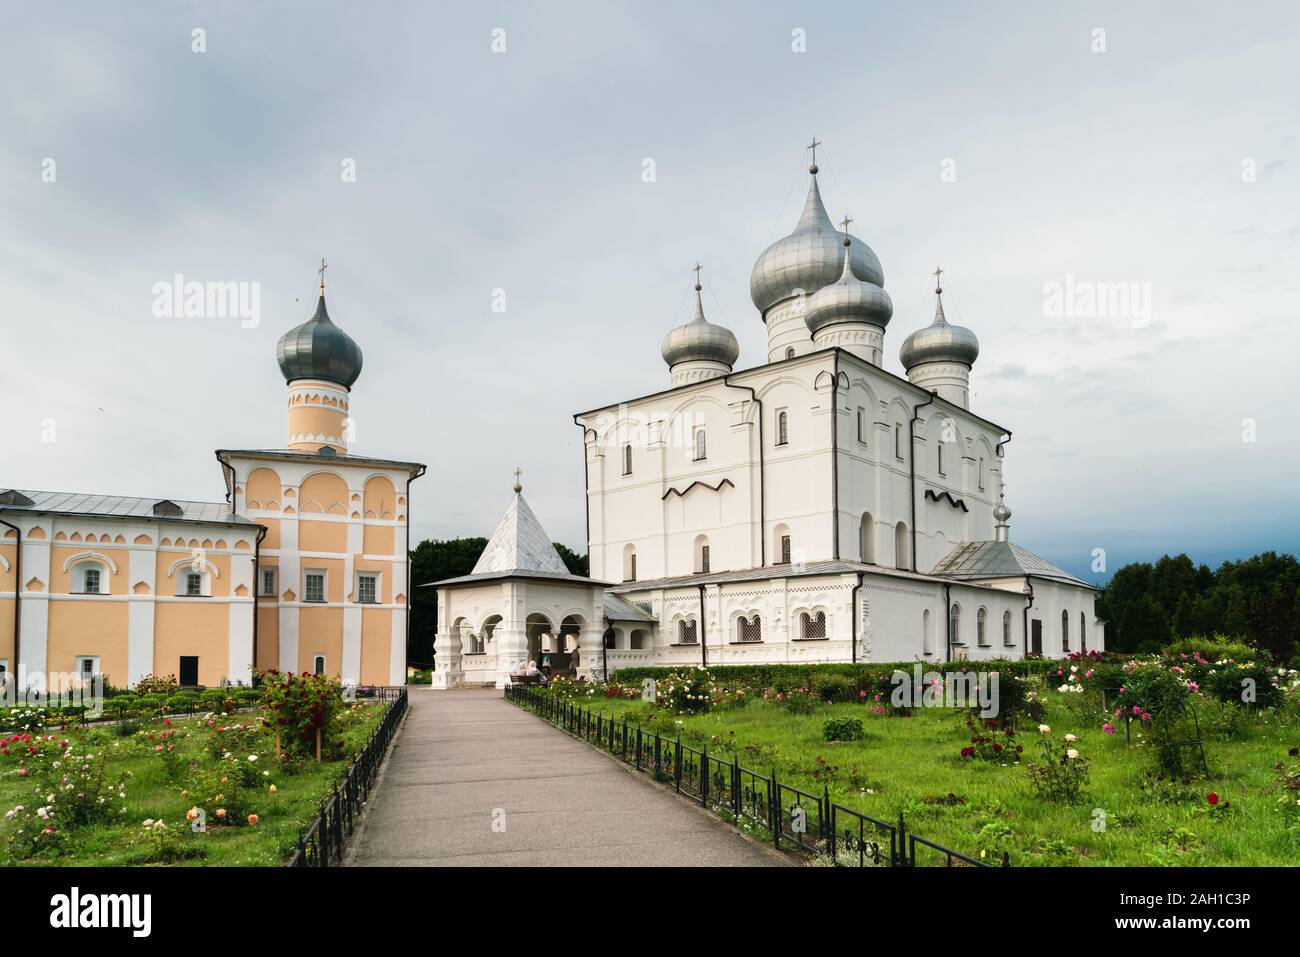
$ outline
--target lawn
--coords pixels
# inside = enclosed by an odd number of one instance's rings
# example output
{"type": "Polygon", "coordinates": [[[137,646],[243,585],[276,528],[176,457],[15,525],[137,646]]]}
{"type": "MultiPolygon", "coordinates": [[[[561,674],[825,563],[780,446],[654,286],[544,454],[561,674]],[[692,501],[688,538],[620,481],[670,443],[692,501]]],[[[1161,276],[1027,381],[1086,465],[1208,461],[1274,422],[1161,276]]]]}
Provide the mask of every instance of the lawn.
{"type": "Polygon", "coordinates": [[[819,795],[827,787],[833,802],[890,821],[904,811],[911,832],[964,853],[996,861],[1007,850],[1014,865],[1086,866],[1091,865],[1288,865],[1300,860],[1300,831],[1295,803],[1300,791],[1282,787],[1275,765],[1287,765],[1294,774],[1300,737],[1300,715],[1295,706],[1251,711],[1206,701],[1198,705],[1209,775],[1177,780],[1155,780],[1153,750],[1136,721],[1131,744],[1111,710],[1103,712],[1100,695],[1061,693],[1046,684],[1038,694],[1048,710],[1042,719],[1022,723],[1014,741],[1024,747],[1017,764],[1011,748],[1006,762],[961,757],[973,737],[964,712],[951,708],[917,708],[910,717],[874,713],[870,703],[816,703],[813,714],[794,714],[777,701],[754,698],[744,705],[725,704],[701,715],[675,715],[645,702],[578,692],[575,704],[682,739],[683,743],[765,775],[775,768],[781,781],[819,795]],[[1064,734],[1090,767],[1086,794],[1076,803],[1063,803],[1040,798],[1032,788],[1027,765],[1039,758],[1044,737],[1061,744],[1064,734]],[[823,726],[832,718],[859,718],[866,734],[860,741],[824,741],[823,726]],[[1106,722],[1118,723],[1114,735],[1101,731],[1106,722]],[[1039,732],[1039,720],[1052,728],[1049,736],[1039,732]]]}
{"type": "Polygon", "coordinates": [[[23,807],[14,817],[0,820],[0,865],[142,865],[275,866],[284,864],[294,851],[299,830],[315,818],[321,802],[378,725],[389,704],[359,703],[343,706],[333,727],[341,746],[337,760],[316,761],[310,752],[286,760],[276,759],[275,739],[261,721],[266,712],[260,708],[180,719],[163,719],[41,732],[54,741],[16,739],[12,732],[0,735],[8,754],[0,754],[0,813],[23,807]],[[33,816],[71,775],[67,796],[57,794],[64,814],[52,840],[29,857],[17,832],[46,824],[47,819],[33,816]],[[84,816],[108,819],[69,824],[69,806],[89,790],[93,807],[102,795],[107,812],[84,816]],[[200,807],[208,828],[196,833],[187,815],[200,807]],[[31,753],[46,744],[49,754],[31,753]]]}

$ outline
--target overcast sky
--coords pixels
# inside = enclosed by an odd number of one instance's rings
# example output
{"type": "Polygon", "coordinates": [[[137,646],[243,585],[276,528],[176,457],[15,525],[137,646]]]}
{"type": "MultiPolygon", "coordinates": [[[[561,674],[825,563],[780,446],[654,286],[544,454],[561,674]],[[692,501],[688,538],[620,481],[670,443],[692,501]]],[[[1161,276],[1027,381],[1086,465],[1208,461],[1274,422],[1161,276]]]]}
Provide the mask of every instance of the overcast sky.
{"type": "Polygon", "coordinates": [[[0,486],[216,500],[225,492],[213,449],[284,446],[286,393],[274,356],[277,337],[313,313],[319,259],[328,258],[330,314],[365,350],[365,368],[354,390],[355,453],[428,462],[430,472],[413,489],[413,532],[444,537],[490,533],[509,499],[513,467],[523,465],[527,498],[554,538],[580,548],[584,533],[581,434],[571,414],[669,385],[658,347],[667,329],[689,318],[690,265],[704,263],[706,313],[738,334],[743,368],[765,361],[765,329],[747,294],[750,269],[764,246],[792,229],[805,191],[808,141],[817,135],[824,199],[880,257],[896,310],[886,338],[886,368],[899,373],[898,345],[932,315],[932,269],[942,264],[948,318],[977,332],[982,352],[973,372],[971,409],[1014,430],[1005,469],[1014,540],[1088,578],[1092,549],[1106,548],[1110,566],[1184,550],[1204,561],[1300,547],[1300,432],[1296,417],[1300,216],[1298,11],[1294,3],[1041,4],[689,3],[226,3],[6,4],[0,10],[0,395],[0,486]],[[156,317],[154,285],[185,281],[258,283],[260,319],[156,317]],[[1053,307],[1050,290],[1071,276],[1076,297],[1109,282],[1138,294],[1130,311],[1053,307]]]}

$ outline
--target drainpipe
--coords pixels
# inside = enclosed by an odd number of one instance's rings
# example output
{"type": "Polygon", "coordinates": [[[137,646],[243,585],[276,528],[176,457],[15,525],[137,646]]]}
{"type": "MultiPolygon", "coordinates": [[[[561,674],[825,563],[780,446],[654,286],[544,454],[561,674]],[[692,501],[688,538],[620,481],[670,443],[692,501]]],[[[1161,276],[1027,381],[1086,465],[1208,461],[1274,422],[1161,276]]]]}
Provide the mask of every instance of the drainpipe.
{"type": "Polygon", "coordinates": [[[945,602],[943,612],[945,619],[946,647],[945,662],[951,662],[952,647],[951,610],[950,583],[944,582],[945,602]]]}
{"type": "Polygon", "coordinates": [[[22,583],[22,532],[18,526],[0,518],[0,524],[14,530],[16,536],[15,567],[14,626],[14,659],[11,665],[13,680],[17,681],[20,653],[21,597],[22,583]]]}
{"type": "Polygon", "coordinates": [[[852,639],[851,662],[856,664],[856,649],[858,633],[858,626],[857,599],[859,592],[863,585],[864,581],[864,572],[860,571],[857,574],[857,583],[852,591],[851,605],[852,613],[852,639]]]}
{"type": "Polygon", "coordinates": [[[259,578],[260,572],[260,547],[268,531],[267,527],[259,525],[254,548],[253,605],[252,658],[250,682],[253,686],[257,686],[257,670],[260,584],[259,578]]]}
{"type": "Polygon", "coordinates": [[[1022,657],[1026,657],[1030,651],[1029,620],[1029,612],[1034,602],[1034,591],[1030,576],[1026,574],[1025,581],[1027,590],[1026,605],[1023,611],[1023,632],[1024,652],[1022,657]]]}
{"type": "Polygon", "coordinates": [[[605,619],[607,627],[602,635],[602,676],[604,681],[608,682],[609,676],[607,657],[607,653],[610,641],[614,639],[614,630],[608,618],[605,619]]]}
{"type": "Polygon", "coordinates": [[[705,603],[705,584],[698,585],[699,593],[700,627],[700,638],[702,654],[702,664],[706,669],[708,664],[707,655],[707,637],[705,603]]]}
{"type": "Polygon", "coordinates": [[[596,430],[578,421],[578,414],[573,414],[573,423],[583,429],[584,481],[584,515],[589,564],[589,578],[591,574],[590,519],[589,480],[589,471],[586,453],[586,442],[587,432],[591,433],[595,441],[600,441],[596,430]]]}
{"type": "Polygon", "coordinates": [[[917,541],[916,512],[916,480],[914,432],[915,424],[919,417],[920,409],[933,403],[936,394],[932,391],[929,398],[914,407],[913,414],[909,422],[909,464],[910,480],[909,484],[910,498],[911,528],[911,570],[917,573],[917,564],[916,545],[917,541]]]}
{"type": "Polygon", "coordinates": [[[838,486],[838,409],[839,360],[840,353],[838,348],[834,352],[831,419],[832,473],[833,529],[833,558],[837,561],[840,557],[840,522],[838,486]]]}
{"type": "MultiPolygon", "coordinates": [[[[427,470],[427,466],[420,464],[415,474],[409,474],[406,484],[406,524],[407,536],[405,565],[406,569],[406,590],[407,594],[405,610],[405,638],[406,646],[403,653],[405,657],[409,649],[409,642],[412,612],[413,591],[411,579],[411,546],[410,541],[412,524],[411,519],[411,505],[410,486],[413,481],[423,476],[427,470]]],[[[402,675],[402,683],[406,685],[406,676],[402,675]]]]}
{"type": "Polygon", "coordinates": [[[752,400],[757,407],[758,434],[759,493],[760,515],[760,567],[766,567],[766,539],[767,532],[765,514],[765,463],[764,428],[764,414],[762,401],[753,387],[744,385],[735,385],[730,381],[731,372],[721,377],[725,386],[748,391],[752,400]]]}

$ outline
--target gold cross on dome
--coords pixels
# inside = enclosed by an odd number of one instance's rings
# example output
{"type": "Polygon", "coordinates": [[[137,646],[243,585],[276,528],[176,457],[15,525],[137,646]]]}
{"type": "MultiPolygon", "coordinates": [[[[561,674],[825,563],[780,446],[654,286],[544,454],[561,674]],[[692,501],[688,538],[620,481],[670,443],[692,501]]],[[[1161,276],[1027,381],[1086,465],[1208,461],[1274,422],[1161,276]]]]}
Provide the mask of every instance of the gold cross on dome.
{"type": "Polygon", "coordinates": [[[849,224],[854,221],[846,214],[845,218],[840,222],[844,229],[846,241],[848,238],[848,230],[849,224]]]}
{"type": "Polygon", "coordinates": [[[318,268],[318,272],[320,275],[320,291],[323,296],[325,289],[325,272],[328,267],[326,260],[322,258],[320,267],[318,268]]]}

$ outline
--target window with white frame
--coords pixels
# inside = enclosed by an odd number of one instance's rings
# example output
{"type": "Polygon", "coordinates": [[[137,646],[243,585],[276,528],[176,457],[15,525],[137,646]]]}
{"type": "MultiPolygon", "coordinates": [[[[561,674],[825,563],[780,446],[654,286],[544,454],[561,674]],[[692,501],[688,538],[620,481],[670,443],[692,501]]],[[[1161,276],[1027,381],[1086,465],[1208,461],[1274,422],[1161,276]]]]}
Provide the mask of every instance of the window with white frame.
{"type": "Polygon", "coordinates": [[[987,647],[989,643],[987,639],[987,609],[981,606],[977,611],[977,642],[979,646],[987,647]]]}
{"type": "Polygon", "coordinates": [[[790,534],[785,534],[780,537],[780,563],[785,564],[790,564],[792,559],[792,540],[790,534]]]}
{"type": "Polygon", "coordinates": [[[950,608],[949,613],[949,631],[950,641],[954,644],[962,644],[960,628],[960,620],[961,610],[959,604],[953,603],[950,608]]]}
{"type": "Polygon", "coordinates": [[[894,445],[896,458],[901,461],[904,457],[903,452],[901,432],[902,428],[901,423],[896,423],[894,430],[894,445]]]}
{"type": "Polygon", "coordinates": [[[104,565],[97,561],[83,561],[74,566],[72,580],[72,593],[91,594],[108,594],[107,579],[104,565]]]}
{"type": "Polygon", "coordinates": [[[983,457],[978,458],[978,487],[981,491],[985,489],[985,461],[983,457]]]}
{"type": "Polygon", "coordinates": [[[857,417],[857,438],[858,442],[865,445],[868,441],[866,415],[866,410],[862,407],[858,407],[856,411],[857,417]]]}
{"type": "Polygon", "coordinates": [[[624,445],[623,450],[623,476],[630,476],[632,473],[632,445],[629,443],[624,445]]]}
{"type": "Polygon", "coordinates": [[[693,461],[704,461],[707,457],[707,453],[706,434],[704,429],[700,429],[696,431],[694,439],[694,448],[693,461]]]}
{"type": "Polygon", "coordinates": [[[814,616],[805,612],[800,615],[800,640],[816,640],[826,638],[826,615],[824,611],[820,611],[814,616]]]}
{"type": "Polygon", "coordinates": [[[754,613],[751,620],[742,615],[736,621],[737,633],[737,641],[741,643],[762,642],[761,625],[761,620],[758,613],[754,613]]]}
{"type": "Polygon", "coordinates": [[[1061,616],[1062,642],[1062,651],[1067,652],[1070,650],[1069,645],[1069,615],[1068,611],[1063,610],[1061,616]]]}
{"type": "Polygon", "coordinates": [[[276,588],[276,569],[272,568],[264,568],[260,570],[260,595],[264,597],[275,597],[277,593],[276,588]]]}
{"type": "Polygon", "coordinates": [[[79,679],[82,683],[83,687],[94,680],[96,676],[100,674],[100,656],[77,656],[76,661],[76,666],[79,679]]]}
{"type": "Polygon", "coordinates": [[[198,597],[203,595],[203,577],[202,573],[190,571],[184,574],[184,595],[191,597],[198,597]]]}
{"type": "Polygon", "coordinates": [[[313,672],[317,675],[322,675],[326,674],[326,656],[322,655],[315,655],[313,659],[313,672]]]}
{"type": "Polygon", "coordinates": [[[785,354],[785,358],[788,359],[794,358],[795,354],[795,351],[793,347],[787,347],[785,354]]]}
{"type": "Polygon", "coordinates": [[[378,573],[359,573],[357,577],[357,602],[362,603],[378,603],[378,573]]]}
{"type": "Polygon", "coordinates": [[[304,575],[304,602],[326,602],[326,572],[322,570],[307,570],[304,575]]]}
{"type": "Polygon", "coordinates": [[[684,619],[678,621],[678,644],[696,644],[698,640],[697,624],[694,619],[684,619]]]}
{"type": "Polygon", "coordinates": [[[941,476],[946,476],[944,452],[944,444],[941,440],[937,447],[937,464],[938,474],[941,476]]]}
{"type": "Polygon", "coordinates": [[[789,440],[788,435],[788,414],[786,410],[778,410],[776,417],[776,445],[781,446],[787,445],[789,440]]]}
{"type": "Polygon", "coordinates": [[[1008,610],[1004,611],[1002,628],[1003,632],[1003,641],[1005,647],[1013,647],[1012,620],[1012,612],[1008,610]]]}

